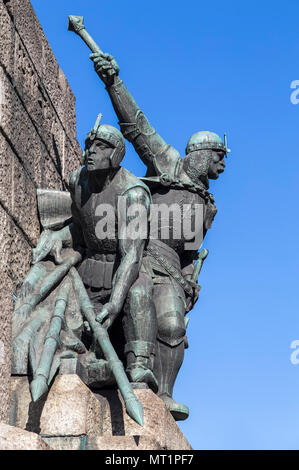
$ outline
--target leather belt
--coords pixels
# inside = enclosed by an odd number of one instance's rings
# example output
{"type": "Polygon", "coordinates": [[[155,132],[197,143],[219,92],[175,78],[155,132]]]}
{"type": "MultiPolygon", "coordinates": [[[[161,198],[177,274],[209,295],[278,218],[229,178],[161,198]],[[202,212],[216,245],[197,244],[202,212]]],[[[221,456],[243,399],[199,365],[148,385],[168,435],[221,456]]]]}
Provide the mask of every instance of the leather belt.
{"type": "Polygon", "coordinates": [[[168,261],[166,257],[160,254],[158,250],[157,250],[152,246],[148,246],[146,251],[158,261],[158,262],[173,279],[180,285],[189,296],[193,296],[193,289],[188,282],[183,277],[179,271],[168,261]]]}

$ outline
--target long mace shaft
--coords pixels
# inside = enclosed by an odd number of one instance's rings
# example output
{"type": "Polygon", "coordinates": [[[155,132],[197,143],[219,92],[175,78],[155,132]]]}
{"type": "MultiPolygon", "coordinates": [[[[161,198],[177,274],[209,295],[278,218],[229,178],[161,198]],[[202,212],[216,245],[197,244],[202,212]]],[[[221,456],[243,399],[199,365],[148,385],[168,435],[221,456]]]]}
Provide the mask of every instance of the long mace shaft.
{"type": "Polygon", "coordinates": [[[69,15],[68,20],[68,30],[75,32],[78,35],[82,38],[87,45],[94,53],[98,52],[102,52],[100,48],[86,30],[83,22],[84,20],[82,16],[69,15]]]}

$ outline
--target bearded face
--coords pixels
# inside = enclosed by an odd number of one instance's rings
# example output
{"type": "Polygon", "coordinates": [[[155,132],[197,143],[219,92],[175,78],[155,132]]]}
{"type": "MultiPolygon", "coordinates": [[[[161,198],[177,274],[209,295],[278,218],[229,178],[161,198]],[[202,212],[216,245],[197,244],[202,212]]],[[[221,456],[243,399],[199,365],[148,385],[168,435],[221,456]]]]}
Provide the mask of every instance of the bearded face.
{"type": "Polygon", "coordinates": [[[224,152],[220,151],[214,151],[210,152],[212,153],[209,163],[208,174],[208,178],[213,180],[218,179],[219,175],[220,174],[225,171],[224,170],[226,165],[224,159],[224,152]]]}
{"type": "Polygon", "coordinates": [[[224,157],[225,153],[223,151],[205,150],[197,150],[199,151],[194,151],[184,157],[183,162],[183,167],[187,174],[189,176],[193,183],[197,184],[200,182],[204,183],[205,186],[208,187],[208,179],[217,179],[220,173],[224,172],[225,166],[224,157]]]}

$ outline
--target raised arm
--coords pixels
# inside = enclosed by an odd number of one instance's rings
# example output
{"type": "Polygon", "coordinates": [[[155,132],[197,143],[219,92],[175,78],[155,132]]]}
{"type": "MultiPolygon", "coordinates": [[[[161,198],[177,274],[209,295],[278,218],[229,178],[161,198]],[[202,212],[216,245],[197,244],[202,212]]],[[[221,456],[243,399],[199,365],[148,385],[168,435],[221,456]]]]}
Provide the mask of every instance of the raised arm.
{"type": "Polygon", "coordinates": [[[148,168],[148,176],[167,174],[172,178],[179,158],[179,153],[174,148],[167,144],[151,125],[118,75],[119,73],[119,68],[115,60],[111,55],[107,54],[95,53],[90,56],[94,63],[95,69],[100,78],[105,84],[115,111],[118,117],[121,130],[125,138],[131,142],[139,156],[148,168]]]}

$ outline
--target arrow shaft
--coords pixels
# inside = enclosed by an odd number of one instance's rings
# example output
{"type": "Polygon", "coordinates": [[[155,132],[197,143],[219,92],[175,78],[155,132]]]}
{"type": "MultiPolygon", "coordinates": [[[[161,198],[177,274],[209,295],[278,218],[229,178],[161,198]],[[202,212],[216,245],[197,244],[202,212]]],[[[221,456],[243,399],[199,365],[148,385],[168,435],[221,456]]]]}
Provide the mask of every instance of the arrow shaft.
{"type": "Polygon", "coordinates": [[[58,345],[59,337],[61,329],[65,311],[67,303],[67,299],[70,287],[68,283],[60,288],[59,295],[63,294],[65,297],[65,299],[57,299],[51,322],[46,338],[42,355],[35,375],[42,375],[48,379],[53,358],[58,345]]]}
{"type": "Polygon", "coordinates": [[[125,403],[126,409],[130,416],[141,425],[143,425],[143,411],[142,406],[136,396],[124,370],[122,363],[119,359],[111,343],[107,330],[95,320],[94,308],[89,298],[83,283],[78,273],[74,267],[69,271],[72,277],[80,300],[80,305],[84,315],[87,320],[94,335],[99,344],[112,372],[125,403]],[[135,410],[138,411],[135,415],[135,410]]]}
{"type": "Polygon", "coordinates": [[[48,331],[46,337],[42,353],[38,367],[34,373],[34,378],[30,385],[33,401],[38,400],[48,389],[48,380],[52,363],[57,347],[67,304],[70,287],[70,282],[64,282],[59,290],[55,304],[55,306],[48,331]]]}

